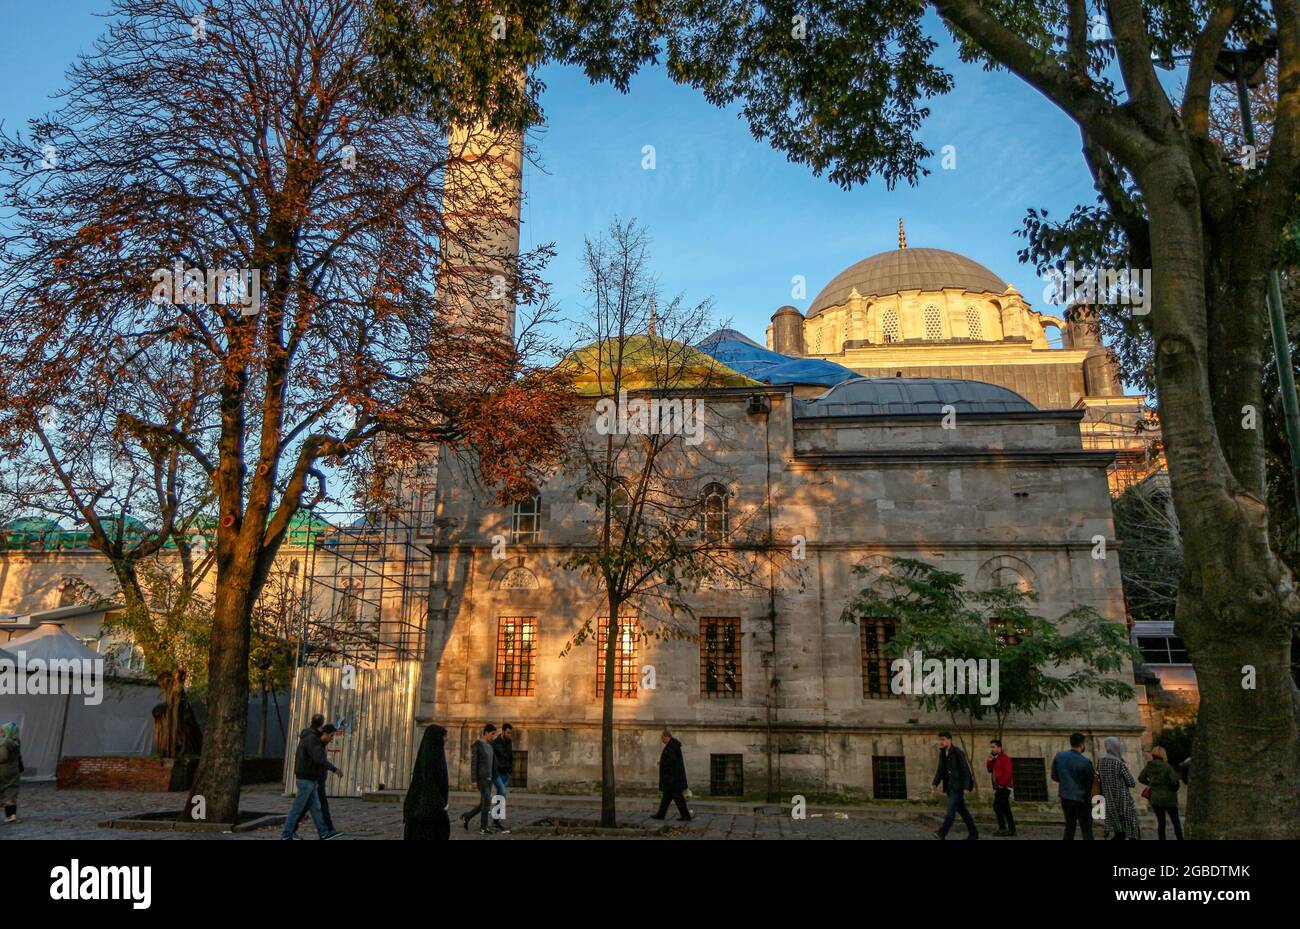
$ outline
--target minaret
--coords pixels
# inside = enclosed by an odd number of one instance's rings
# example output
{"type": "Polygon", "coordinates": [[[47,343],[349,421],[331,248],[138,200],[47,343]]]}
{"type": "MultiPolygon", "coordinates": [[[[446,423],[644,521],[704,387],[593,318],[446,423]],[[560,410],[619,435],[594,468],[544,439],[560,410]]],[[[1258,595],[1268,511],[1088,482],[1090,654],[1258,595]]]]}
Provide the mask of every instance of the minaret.
{"type": "Polygon", "coordinates": [[[490,329],[514,339],[522,185],[523,133],[491,129],[484,122],[470,127],[454,126],[449,137],[449,160],[445,176],[444,201],[445,240],[441,257],[445,267],[459,272],[453,279],[438,284],[451,315],[465,325],[484,326],[491,319],[490,329]]]}

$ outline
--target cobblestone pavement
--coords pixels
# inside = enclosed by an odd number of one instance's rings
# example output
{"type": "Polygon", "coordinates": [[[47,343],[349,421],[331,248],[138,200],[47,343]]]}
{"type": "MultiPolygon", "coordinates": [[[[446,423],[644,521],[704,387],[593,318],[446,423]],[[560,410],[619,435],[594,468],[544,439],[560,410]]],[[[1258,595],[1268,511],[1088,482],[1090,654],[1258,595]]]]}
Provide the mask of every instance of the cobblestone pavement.
{"type": "MultiPolygon", "coordinates": [[[[99,828],[99,823],[125,815],[180,808],[184,794],[116,791],[61,790],[45,785],[24,785],[19,796],[19,822],[0,825],[0,839],[43,839],[278,840],[280,826],[242,834],[143,831],[99,828]]],[[[795,822],[787,813],[710,812],[702,802],[691,824],[677,824],[675,810],[668,817],[672,839],[929,839],[938,820],[922,811],[902,819],[883,816],[863,807],[845,806],[846,820],[828,812],[795,822]]],[[[529,827],[545,818],[595,820],[598,804],[551,806],[522,798],[510,807],[511,836],[479,837],[476,823],[464,831],[456,815],[469,809],[475,801],[468,794],[456,793],[451,804],[452,840],[511,841],[554,837],[530,833],[529,827]]],[[[402,804],[397,802],[376,802],[350,798],[330,798],[334,824],[345,833],[339,840],[400,839],[402,834],[402,804]]],[[[241,804],[244,810],[281,814],[287,811],[290,803],[276,784],[245,787],[241,804]]],[[[663,825],[648,818],[657,805],[649,798],[620,799],[620,826],[654,827],[663,825]]],[[[1059,838],[1060,826],[1032,826],[1020,829],[1022,838],[1059,838]]],[[[309,842],[317,839],[309,818],[298,833],[309,842]]],[[[977,814],[985,838],[992,838],[993,827],[977,814]]],[[[965,828],[957,824],[950,838],[963,839],[965,828]]]]}

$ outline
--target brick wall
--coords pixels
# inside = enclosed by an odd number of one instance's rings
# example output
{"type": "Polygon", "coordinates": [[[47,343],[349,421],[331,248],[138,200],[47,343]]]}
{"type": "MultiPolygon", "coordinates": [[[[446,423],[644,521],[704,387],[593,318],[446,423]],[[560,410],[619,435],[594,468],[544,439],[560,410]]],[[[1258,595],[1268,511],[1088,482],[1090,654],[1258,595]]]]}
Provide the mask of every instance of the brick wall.
{"type": "MultiPolygon", "coordinates": [[[[61,789],[117,790],[155,792],[181,791],[189,789],[197,769],[197,758],[185,759],[178,763],[174,760],[131,756],[72,756],[61,759],[57,769],[57,785],[61,789]]],[[[281,779],[282,758],[244,758],[241,780],[242,784],[277,782],[281,779]]]]}
{"type": "Polygon", "coordinates": [[[197,762],[192,760],[182,761],[178,769],[174,759],[162,759],[128,756],[74,756],[61,759],[57,769],[57,785],[62,789],[132,790],[154,792],[163,792],[186,789],[191,781],[197,762]]]}

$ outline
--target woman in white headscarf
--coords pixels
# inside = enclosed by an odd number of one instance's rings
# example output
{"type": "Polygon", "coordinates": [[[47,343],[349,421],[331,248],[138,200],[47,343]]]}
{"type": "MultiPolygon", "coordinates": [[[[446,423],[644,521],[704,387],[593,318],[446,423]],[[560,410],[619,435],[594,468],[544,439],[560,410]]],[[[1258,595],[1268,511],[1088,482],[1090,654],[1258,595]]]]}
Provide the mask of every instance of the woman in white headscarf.
{"type": "Polygon", "coordinates": [[[1131,791],[1137,784],[1123,757],[1123,744],[1119,738],[1112,736],[1104,740],[1105,754],[1099,761],[1097,769],[1105,805],[1105,819],[1104,836],[1119,840],[1129,839],[1136,840],[1140,838],[1137,809],[1131,791]]]}
{"type": "Polygon", "coordinates": [[[9,722],[0,726],[0,803],[4,808],[5,823],[16,822],[17,798],[21,774],[24,767],[22,762],[17,723],[9,722]]]}

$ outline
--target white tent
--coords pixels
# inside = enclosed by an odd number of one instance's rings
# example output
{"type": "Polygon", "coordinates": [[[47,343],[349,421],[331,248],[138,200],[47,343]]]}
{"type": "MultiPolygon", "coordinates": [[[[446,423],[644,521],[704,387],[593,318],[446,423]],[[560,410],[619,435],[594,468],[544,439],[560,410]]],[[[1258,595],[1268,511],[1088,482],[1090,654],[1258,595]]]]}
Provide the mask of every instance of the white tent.
{"type": "Polygon", "coordinates": [[[82,710],[95,710],[107,704],[102,658],[55,623],[43,623],[30,633],[6,643],[14,668],[5,677],[12,683],[22,682],[25,690],[35,689],[37,678],[44,693],[15,692],[18,688],[0,683],[0,722],[12,721],[18,723],[25,768],[24,780],[53,780],[62,753],[69,716],[82,710]],[[96,695],[100,702],[93,706],[96,695]]]}

